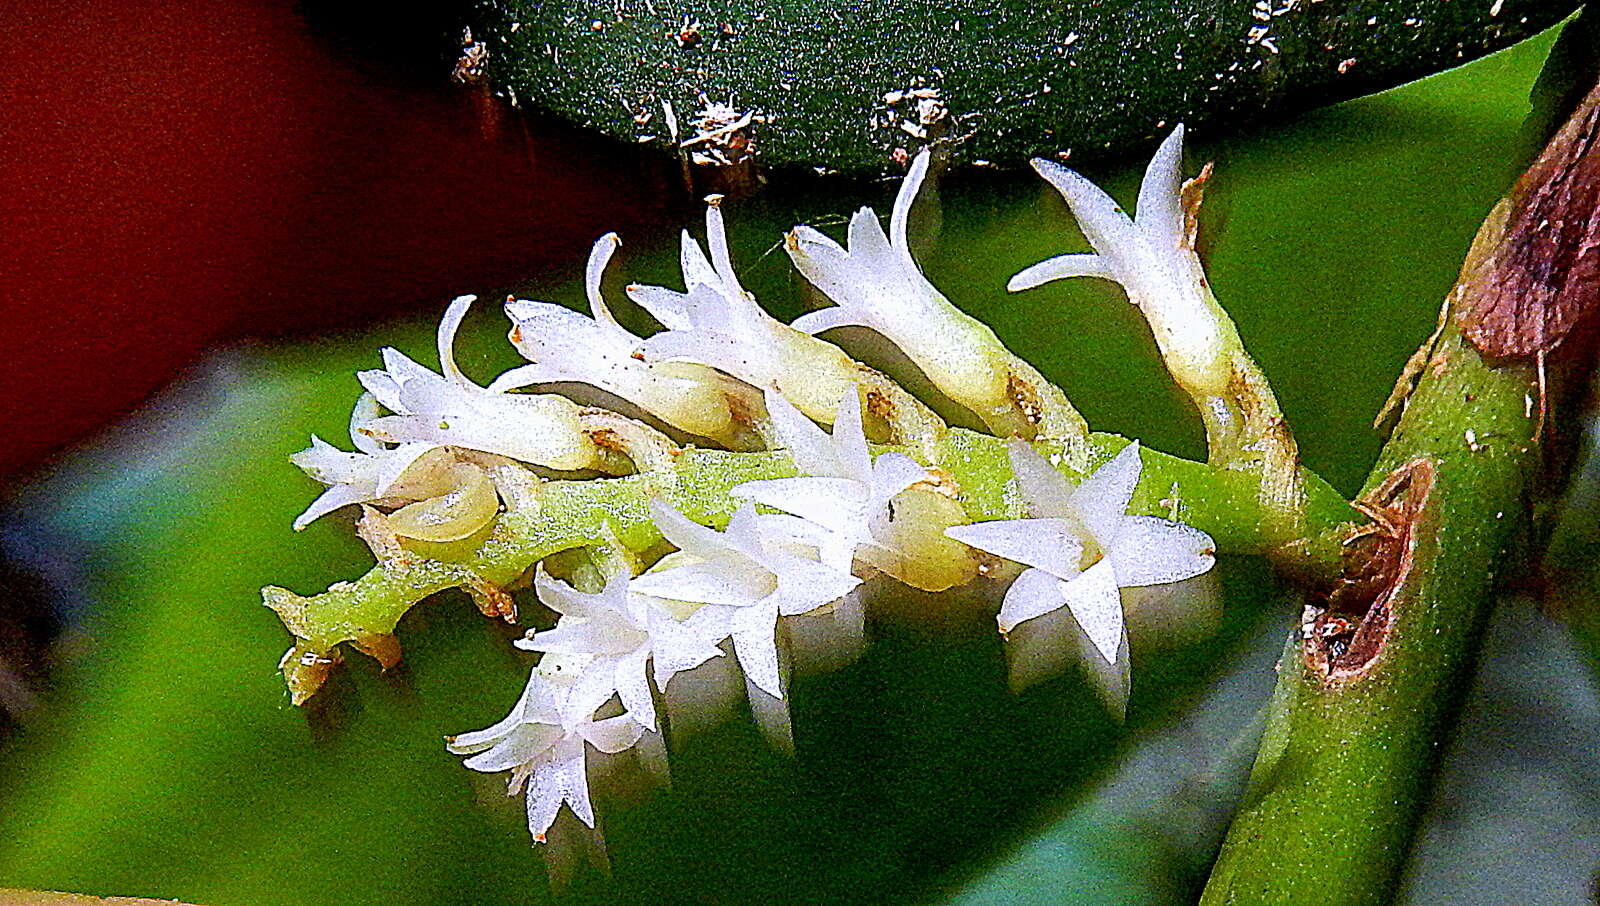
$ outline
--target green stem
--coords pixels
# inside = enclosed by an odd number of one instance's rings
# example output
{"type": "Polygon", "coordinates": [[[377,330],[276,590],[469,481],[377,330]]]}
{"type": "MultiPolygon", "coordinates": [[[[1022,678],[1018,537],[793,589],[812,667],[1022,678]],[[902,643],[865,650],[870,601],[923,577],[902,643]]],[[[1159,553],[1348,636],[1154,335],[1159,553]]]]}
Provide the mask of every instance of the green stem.
{"type": "MultiPolygon", "coordinates": [[[[1481,228],[1435,337],[1414,358],[1406,378],[1421,375],[1367,485],[1366,502],[1381,509],[1373,528],[1350,543],[1345,580],[1307,610],[1306,628],[1283,660],[1266,730],[1243,802],[1215,865],[1201,904],[1377,904],[1389,902],[1461,691],[1465,688],[1506,553],[1525,524],[1530,477],[1543,455],[1536,438],[1540,395],[1531,356],[1487,361],[1463,332],[1484,321],[1482,303],[1518,280],[1517,268],[1542,263],[1541,277],[1559,286],[1564,251],[1539,221],[1524,216],[1535,193],[1574,174],[1589,145],[1573,145],[1570,125],[1481,228]]],[[[1545,352],[1561,340],[1524,319],[1506,329],[1535,335],[1545,352]]],[[[1536,296],[1528,295],[1524,317],[1543,319],[1536,296]]],[[[1578,213],[1556,211],[1550,220],[1578,213]]]]}
{"type": "MultiPolygon", "coordinates": [[[[728,491],[741,482],[792,475],[792,466],[783,455],[688,449],[669,467],[622,478],[543,482],[533,486],[481,535],[446,545],[408,542],[356,581],[337,583],[322,594],[304,598],[278,586],[263,589],[264,603],[278,613],[297,640],[283,662],[285,676],[297,703],[315,691],[344,641],[383,658],[397,656],[392,637],[395,624],[412,605],[431,594],[458,586],[483,596],[514,583],[542,558],[611,537],[633,550],[646,550],[662,539],[649,517],[649,499],[658,497],[696,521],[722,526],[737,504],[728,491]]],[[[1338,568],[1338,539],[1359,517],[1349,504],[1320,478],[1307,471],[1308,519],[1317,532],[1314,543],[1282,547],[1273,533],[1274,515],[1263,510],[1256,476],[1243,470],[1218,468],[1145,449],[1143,475],[1129,512],[1177,518],[1209,533],[1221,551],[1270,554],[1292,569],[1330,574],[1338,568]]],[[[954,428],[945,437],[937,461],[955,482],[966,517],[974,521],[1018,516],[1015,494],[1006,490],[1012,476],[1004,440],[954,428]]],[[[1093,465],[1105,461],[1129,441],[1113,435],[1095,434],[1090,437],[1093,465]]],[[[1078,481],[1083,475],[1062,465],[1067,478],[1078,481]]]]}

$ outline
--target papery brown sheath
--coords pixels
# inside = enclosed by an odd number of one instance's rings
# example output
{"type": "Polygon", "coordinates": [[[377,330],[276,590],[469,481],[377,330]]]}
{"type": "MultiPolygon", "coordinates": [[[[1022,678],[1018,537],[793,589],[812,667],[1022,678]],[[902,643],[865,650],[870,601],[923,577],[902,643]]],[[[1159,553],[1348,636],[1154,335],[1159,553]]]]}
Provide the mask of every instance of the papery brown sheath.
{"type": "Polygon", "coordinates": [[[1504,241],[1480,264],[1470,305],[1459,314],[1462,333],[1486,356],[1506,358],[1534,357],[1540,364],[1542,394],[1544,358],[1595,310],[1600,299],[1600,89],[1597,85],[1520,180],[1511,194],[1504,241]]]}

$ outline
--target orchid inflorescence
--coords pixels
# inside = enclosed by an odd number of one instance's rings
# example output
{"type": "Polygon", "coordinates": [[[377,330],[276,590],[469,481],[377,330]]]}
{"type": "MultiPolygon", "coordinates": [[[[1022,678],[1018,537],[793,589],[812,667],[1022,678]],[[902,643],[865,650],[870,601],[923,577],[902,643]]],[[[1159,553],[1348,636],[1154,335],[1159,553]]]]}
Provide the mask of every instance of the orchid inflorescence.
{"type": "Polygon", "coordinates": [[[474,297],[455,299],[438,329],[439,373],[386,348],[383,369],[361,372],[348,453],[317,439],[293,461],[327,488],[295,522],[296,529],[345,505],[361,505],[360,533],[381,561],[373,576],[308,599],[271,587],[265,597],[298,639],[282,666],[297,703],[315,691],[344,641],[392,663],[394,620],[414,601],[442,587],[466,587],[488,613],[516,619],[510,589],[528,582],[556,620],[515,643],[541,655],[510,715],[492,727],[449,739],[472,770],[510,773],[513,794],[525,790],[530,831],[542,843],[563,808],[594,828],[589,783],[605,761],[624,752],[664,769],[661,735],[745,703],[771,741],[792,745],[785,694],[793,672],[836,668],[861,653],[871,598],[898,583],[929,591],[988,585],[1006,589],[997,616],[1018,685],[1040,678],[1029,644],[1061,654],[1046,675],[1077,661],[1112,713],[1126,709],[1133,590],[1184,583],[1212,568],[1217,543],[1178,515],[1206,521],[1203,506],[1179,506],[1180,484],[1195,498],[1243,489],[1257,525],[1226,535],[1233,548],[1263,550],[1290,540],[1305,511],[1306,485],[1272,394],[1209,289],[1193,245],[1200,181],[1181,180],[1182,127],[1163,142],[1144,178],[1134,219],[1083,176],[1044,160],[1034,166],[1066,199],[1095,251],[1052,258],[1013,277],[1013,291],[1074,275],[1117,281],[1149,321],[1169,370],[1203,413],[1212,454],[1209,465],[1191,464],[1088,429],[1065,395],[932,285],[910,254],[907,219],[928,174],[929,152],[915,158],[896,198],[887,234],[870,208],[851,217],[846,246],[802,225],[785,242],[799,273],[836,304],[785,325],[765,312],[738,281],[715,197],[706,211],[706,249],[684,231],[680,259],[685,290],[631,285],[626,294],[666,329],[643,338],[621,326],[601,292],[602,276],[620,241],[611,233],[596,241],[585,276],[590,316],[546,302],[507,301],[511,341],[529,362],[482,386],[465,377],[453,358],[454,337],[474,297]],[[897,346],[947,398],[971,411],[989,434],[952,429],[924,402],[816,335],[847,324],[873,329],[897,346]],[[588,385],[630,405],[631,416],[585,405],[550,389],[588,385]],[[1164,472],[1133,505],[1150,463],[1164,472]]]}

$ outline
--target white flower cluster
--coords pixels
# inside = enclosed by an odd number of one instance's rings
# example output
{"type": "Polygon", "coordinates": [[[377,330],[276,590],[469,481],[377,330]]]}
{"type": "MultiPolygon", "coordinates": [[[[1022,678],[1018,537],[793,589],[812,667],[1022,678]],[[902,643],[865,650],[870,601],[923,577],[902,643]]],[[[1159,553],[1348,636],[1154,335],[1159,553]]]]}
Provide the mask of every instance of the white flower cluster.
{"type": "Polygon", "coordinates": [[[531,633],[516,646],[545,653],[511,715],[492,727],[456,737],[449,746],[470,768],[492,772],[512,770],[512,792],[525,788],[531,833],[542,842],[564,801],[585,824],[594,825],[585,770],[585,743],[601,753],[616,754],[660,729],[656,697],[667,694],[674,677],[724,655],[725,641],[751,687],[752,709],[759,715],[784,696],[779,620],[833,608],[857,614],[841,622],[833,644],[858,651],[864,629],[853,596],[862,580],[853,573],[857,559],[891,552],[886,536],[892,498],[923,478],[927,470],[902,454],[891,452],[872,457],[862,430],[859,401],[848,397],[840,403],[831,437],[773,392],[767,404],[800,476],[745,483],[732,494],[786,511],[762,514],[749,502],[735,512],[722,532],[700,525],[660,501],[652,501],[652,520],[676,550],[640,576],[614,575],[598,593],[584,593],[539,571],[534,584],[540,599],[560,616],[555,628],[531,633]]]}
{"type": "MultiPolygon", "coordinates": [[[[1139,446],[1132,443],[1075,486],[1022,439],[1009,447],[1025,518],[968,524],[941,474],[901,452],[871,452],[862,411],[873,399],[861,367],[812,333],[843,325],[867,325],[897,343],[940,389],[996,426],[1020,424],[1016,381],[1038,378],[982,325],[959,311],[922,276],[907,246],[907,220],[930,159],[918,156],[896,200],[888,236],[868,208],[851,218],[848,250],[807,226],[792,232],[788,248],[800,271],[839,305],[785,325],[764,312],[734,274],[718,204],[707,208],[707,252],[685,232],[680,253],[685,290],[633,285],[626,292],[666,329],[643,338],[620,326],[601,294],[602,276],[619,243],[612,233],[596,242],[585,275],[591,317],[550,303],[510,300],[511,342],[531,362],[479,387],[456,366],[452,341],[473,297],[453,301],[438,330],[439,374],[388,348],[382,369],[360,373],[364,393],[351,418],[352,453],[315,439],[294,461],[328,488],[295,522],[296,528],[347,504],[363,503],[399,538],[455,542],[483,530],[515,495],[503,482],[503,469],[615,470],[601,437],[659,437],[652,428],[553,394],[515,392],[533,385],[589,384],[688,436],[737,449],[758,444],[787,451],[795,476],[747,482],[730,492],[743,502],[721,531],[699,524],[659,500],[651,501],[653,523],[676,549],[639,574],[628,556],[607,559],[604,585],[577,587],[537,569],[533,588],[558,621],[515,644],[542,654],[511,714],[490,728],[453,737],[448,746],[473,770],[511,773],[511,792],[525,791],[530,832],[542,842],[564,806],[592,828],[591,756],[659,747],[661,731],[711,670],[744,683],[743,696],[768,735],[781,743],[788,733],[785,686],[809,640],[811,666],[834,666],[861,650],[865,631],[861,584],[874,571],[907,581],[908,564],[953,555],[967,563],[982,552],[1026,567],[1008,589],[997,619],[1004,635],[1048,614],[1066,612],[1083,661],[1111,710],[1122,713],[1128,694],[1128,636],[1122,589],[1178,582],[1209,570],[1214,558],[1209,536],[1174,522],[1126,513],[1142,472],[1139,446]]],[[[1202,358],[1215,343],[1193,284],[1205,280],[1185,243],[1177,171],[1182,132],[1175,132],[1151,164],[1134,223],[1083,177],[1049,164],[1038,167],[1069,199],[1099,254],[1054,258],[1013,278],[1013,289],[1068,275],[1117,278],[1149,316],[1170,361],[1202,358]]],[[[940,586],[971,580],[976,565],[940,586]]],[[[634,468],[653,467],[630,447],[634,468]]]]}

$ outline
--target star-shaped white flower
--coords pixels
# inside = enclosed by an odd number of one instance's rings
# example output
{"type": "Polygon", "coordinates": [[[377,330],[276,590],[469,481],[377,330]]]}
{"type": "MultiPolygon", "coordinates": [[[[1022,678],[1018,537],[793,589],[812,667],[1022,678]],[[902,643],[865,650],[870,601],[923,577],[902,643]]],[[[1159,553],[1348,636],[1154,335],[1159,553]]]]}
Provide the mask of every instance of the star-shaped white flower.
{"type": "Polygon", "coordinates": [[[585,286],[592,317],[552,303],[518,300],[506,302],[505,312],[513,323],[510,341],[532,363],[503,373],[487,387],[493,393],[539,384],[566,382],[592,385],[623,399],[689,433],[717,439],[731,428],[732,414],[719,386],[724,379],[705,367],[687,363],[647,363],[638,353],[644,341],[618,323],[601,295],[601,278],[620,241],[615,233],[607,233],[593,245],[586,270],[585,286]]]}
{"type": "MultiPolygon", "coordinates": [[[[1008,449],[1029,518],[993,521],[953,527],[945,533],[969,546],[1028,566],[1007,591],[997,622],[1003,634],[1026,621],[1066,606],[1104,664],[1126,675],[1126,632],[1120,589],[1176,582],[1203,573],[1213,567],[1215,546],[1210,537],[1197,529],[1156,517],[1128,515],[1126,511],[1142,470],[1138,443],[1132,443],[1074,487],[1026,442],[1012,441],[1008,449]]],[[[1107,690],[1117,711],[1124,705],[1127,689],[1124,681],[1107,690]]]]}
{"type": "Polygon", "coordinates": [[[649,676],[651,665],[657,687],[663,689],[672,676],[722,654],[715,632],[703,629],[704,620],[679,621],[666,611],[659,600],[630,591],[631,579],[621,575],[613,577],[599,594],[583,593],[551,577],[539,568],[534,585],[541,601],[562,615],[556,627],[515,642],[516,647],[558,655],[587,656],[565,704],[567,721],[591,716],[615,693],[634,720],[654,731],[658,725],[649,676]]]}
{"type": "Polygon", "coordinates": [[[589,717],[567,720],[566,699],[573,686],[537,668],[532,672],[522,695],[507,717],[487,729],[452,737],[447,748],[454,754],[470,756],[463,763],[469,769],[490,773],[511,770],[510,794],[525,790],[529,830],[535,841],[542,844],[562,805],[569,805],[575,815],[591,828],[595,824],[587,773],[587,745],[607,754],[623,751],[639,742],[645,728],[626,714],[597,721],[589,717]]]}
{"type": "Polygon", "coordinates": [[[501,455],[515,460],[556,469],[570,470],[591,467],[597,455],[593,443],[583,432],[577,405],[563,397],[546,394],[511,394],[491,391],[468,380],[454,361],[453,344],[457,330],[475,296],[464,296],[452,301],[438,329],[438,349],[443,375],[427,369],[393,348],[382,349],[385,369],[359,372],[358,378],[370,394],[393,414],[370,418],[355,426],[357,431],[379,441],[402,444],[447,445],[501,455]]]}
{"type": "Polygon", "coordinates": [[[798,271],[838,306],[802,315],[791,326],[811,334],[846,325],[868,327],[892,341],[946,394],[984,417],[997,400],[1006,400],[1008,355],[991,329],[957,309],[923,274],[912,255],[907,235],[910,210],[926,178],[931,154],[925,150],[915,158],[896,196],[887,236],[875,212],[866,206],[857,211],[848,225],[848,251],[826,235],[808,226],[796,226],[785,245],[798,271]]]}
{"type": "Polygon", "coordinates": [[[742,287],[733,269],[727,243],[724,220],[718,204],[707,207],[706,224],[710,258],[686,230],[681,236],[680,263],[687,290],[679,292],[658,286],[634,285],[627,288],[628,295],[668,329],[643,341],[643,351],[649,361],[685,361],[713,367],[757,387],[775,386],[784,376],[783,332],[790,329],[761,309],[752,295],[742,287]]]}
{"type": "Polygon", "coordinates": [[[808,531],[808,526],[791,526],[797,537],[815,537],[821,561],[839,571],[849,573],[858,553],[871,563],[895,556],[885,531],[891,518],[890,503],[896,495],[927,476],[926,469],[908,456],[891,450],[873,459],[864,435],[859,397],[852,389],[838,404],[830,436],[775,391],[766,393],[767,410],[784,448],[789,452],[800,477],[745,482],[731,489],[731,494],[783,511],[821,531],[808,531]]]}
{"type": "Polygon", "coordinates": [[[386,497],[405,497],[406,484],[415,484],[417,478],[431,471],[429,462],[418,463],[433,447],[427,444],[404,444],[392,447],[378,442],[356,429],[358,425],[378,415],[377,404],[370,394],[363,393],[352,410],[350,435],[357,452],[339,450],[316,435],[311,436],[311,447],[289,456],[290,460],[312,478],[329,487],[294,520],[293,527],[298,532],[315,520],[346,505],[375,502],[386,497]]]}
{"type": "Polygon", "coordinates": [[[1147,168],[1138,195],[1136,217],[1131,219],[1109,195],[1078,173],[1053,162],[1035,158],[1033,168],[1063,195],[1095,253],[1070,254],[1048,259],[1019,272],[1007,283],[1011,292],[1027,289],[1055,280],[1074,277],[1097,277],[1118,282],[1146,318],[1171,372],[1186,389],[1220,394],[1231,376],[1226,352],[1241,347],[1234,327],[1211,294],[1185,218],[1181,171],[1184,130],[1180,123],[1160,146],[1147,168]]]}
{"type": "Polygon", "coordinates": [[[775,633],[779,616],[805,613],[843,597],[862,582],[859,578],[798,554],[782,538],[771,538],[761,529],[761,518],[749,504],[736,511],[723,533],[701,526],[659,501],[652,501],[652,519],[667,539],[694,561],[634,578],[631,590],[658,598],[704,605],[694,617],[719,622],[733,641],[735,652],[747,676],[759,689],[776,698],[782,698],[775,633]]]}

